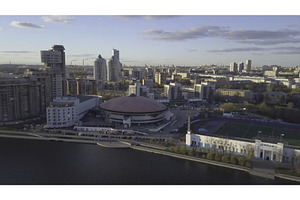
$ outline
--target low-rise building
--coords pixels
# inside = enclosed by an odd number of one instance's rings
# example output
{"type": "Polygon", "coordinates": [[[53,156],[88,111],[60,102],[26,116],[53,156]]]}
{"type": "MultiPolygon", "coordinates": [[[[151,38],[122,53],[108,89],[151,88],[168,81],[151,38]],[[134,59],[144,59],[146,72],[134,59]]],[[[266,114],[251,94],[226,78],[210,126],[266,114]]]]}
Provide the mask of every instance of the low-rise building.
{"type": "Polygon", "coordinates": [[[79,95],[75,96],[56,97],[51,103],[49,107],[47,107],[47,128],[58,128],[74,126],[77,123],[79,123],[81,118],[91,109],[97,106],[99,106],[100,100],[100,98],[96,96],[90,96],[79,95]]]}
{"type": "Polygon", "coordinates": [[[216,95],[218,95],[220,97],[225,99],[226,100],[234,100],[235,97],[236,99],[236,101],[247,101],[252,102],[254,100],[254,96],[253,91],[249,90],[231,89],[217,89],[216,91],[216,95]]]}

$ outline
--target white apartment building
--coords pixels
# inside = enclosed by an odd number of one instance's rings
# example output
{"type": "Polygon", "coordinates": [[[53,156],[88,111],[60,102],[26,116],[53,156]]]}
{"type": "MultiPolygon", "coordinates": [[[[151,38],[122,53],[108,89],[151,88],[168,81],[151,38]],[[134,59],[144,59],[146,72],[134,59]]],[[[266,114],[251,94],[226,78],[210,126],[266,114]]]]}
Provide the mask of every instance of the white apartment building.
{"type": "Polygon", "coordinates": [[[95,96],[90,96],[78,95],[76,96],[70,96],[58,97],[53,100],[50,105],[46,110],[47,114],[47,128],[58,128],[74,126],[77,123],[79,123],[81,118],[91,109],[97,106],[99,106],[100,98],[95,96]]]}

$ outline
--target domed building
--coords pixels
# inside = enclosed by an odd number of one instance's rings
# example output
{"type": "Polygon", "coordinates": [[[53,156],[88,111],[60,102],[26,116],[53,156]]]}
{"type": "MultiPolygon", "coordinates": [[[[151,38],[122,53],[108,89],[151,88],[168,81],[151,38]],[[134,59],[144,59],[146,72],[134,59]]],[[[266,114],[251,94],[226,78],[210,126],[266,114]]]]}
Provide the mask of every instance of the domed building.
{"type": "Polygon", "coordinates": [[[153,123],[161,122],[165,120],[170,120],[172,113],[169,112],[167,107],[153,99],[148,98],[141,96],[137,96],[133,94],[129,96],[124,96],[115,98],[100,104],[100,108],[105,112],[105,118],[107,122],[114,123],[112,122],[120,123],[124,125],[124,127],[131,127],[132,124],[137,124],[137,125],[153,123]]]}

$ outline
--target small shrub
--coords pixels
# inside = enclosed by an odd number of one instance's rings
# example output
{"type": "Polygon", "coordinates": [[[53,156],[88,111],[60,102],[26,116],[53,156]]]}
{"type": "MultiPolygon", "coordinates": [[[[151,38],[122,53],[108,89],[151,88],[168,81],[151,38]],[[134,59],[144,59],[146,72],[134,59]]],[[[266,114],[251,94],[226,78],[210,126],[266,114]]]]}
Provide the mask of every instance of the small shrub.
{"type": "Polygon", "coordinates": [[[215,154],[214,160],[219,161],[221,160],[221,157],[217,154],[215,154]]]}
{"type": "Polygon", "coordinates": [[[227,163],[229,163],[229,157],[224,155],[223,157],[222,155],[221,161],[227,163]]]}
{"type": "Polygon", "coordinates": [[[237,163],[237,158],[236,160],[235,156],[231,156],[230,159],[230,163],[236,165],[237,163]]]}
{"type": "Polygon", "coordinates": [[[248,159],[245,163],[245,165],[247,168],[251,168],[252,164],[250,160],[249,162],[248,159]]]}
{"type": "Polygon", "coordinates": [[[207,155],[207,159],[212,160],[213,160],[215,156],[214,155],[213,153],[208,153],[207,155]]]}
{"type": "Polygon", "coordinates": [[[206,159],[206,155],[204,153],[202,156],[203,159],[206,159]]]}
{"type": "Polygon", "coordinates": [[[194,152],[191,148],[188,152],[189,157],[190,156],[193,156],[194,154],[194,152]]]}
{"type": "Polygon", "coordinates": [[[244,157],[239,157],[238,159],[238,163],[240,166],[244,166],[245,165],[245,161],[246,161],[244,157]]]}
{"type": "Polygon", "coordinates": [[[178,146],[177,145],[174,149],[175,154],[176,153],[180,153],[180,147],[178,146]]]}
{"type": "Polygon", "coordinates": [[[169,151],[172,152],[174,152],[175,149],[174,146],[170,146],[172,147],[169,147],[169,151]]]}
{"type": "Polygon", "coordinates": [[[180,149],[180,153],[182,154],[186,154],[186,147],[185,146],[181,146],[180,149]]]}

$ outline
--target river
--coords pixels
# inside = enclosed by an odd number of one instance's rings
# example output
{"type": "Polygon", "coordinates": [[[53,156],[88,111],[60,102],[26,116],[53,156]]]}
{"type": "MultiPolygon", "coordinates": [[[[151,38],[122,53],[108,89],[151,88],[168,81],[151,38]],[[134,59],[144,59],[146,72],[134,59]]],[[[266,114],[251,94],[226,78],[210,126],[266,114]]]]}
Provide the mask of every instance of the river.
{"type": "Polygon", "coordinates": [[[239,185],[266,185],[289,184],[298,184],[295,182],[279,179],[267,180],[263,178],[252,176],[245,172],[185,160],[129,149],[111,149],[105,148],[92,144],[88,144],[61,142],[20,139],[16,139],[0,138],[0,184],[5,185],[110,185],[210,185],[214,184],[239,185]]]}

